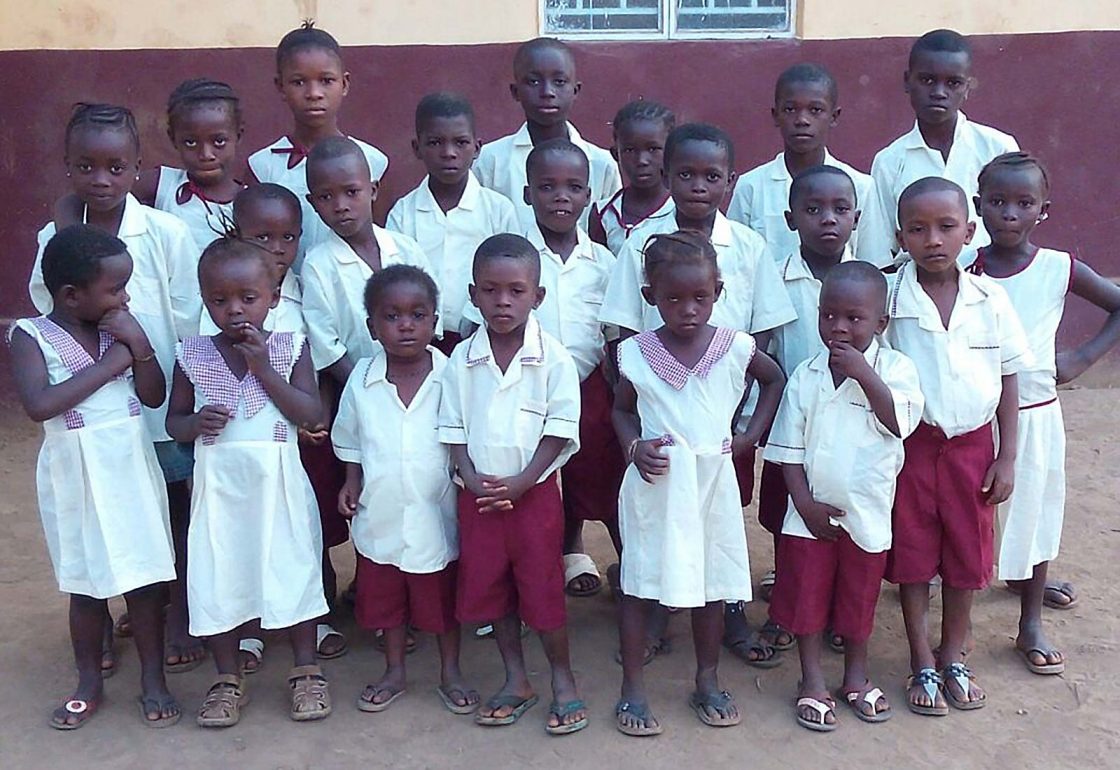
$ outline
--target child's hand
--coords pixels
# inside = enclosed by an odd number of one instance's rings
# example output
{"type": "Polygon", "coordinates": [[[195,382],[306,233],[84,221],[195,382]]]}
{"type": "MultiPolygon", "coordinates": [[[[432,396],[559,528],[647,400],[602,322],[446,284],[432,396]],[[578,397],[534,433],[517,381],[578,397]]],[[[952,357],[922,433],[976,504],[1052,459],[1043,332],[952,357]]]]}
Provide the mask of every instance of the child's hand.
{"type": "Polygon", "coordinates": [[[320,424],[306,428],[300,427],[297,432],[299,443],[308,446],[317,446],[321,445],[329,438],[330,434],[328,428],[324,425],[320,424]]]}
{"type": "Polygon", "coordinates": [[[837,519],[845,516],[844,512],[832,506],[815,501],[803,506],[796,506],[798,511],[810,532],[817,539],[827,541],[835,541],[841,533],[841,528],[833,524],[829,519],[837,519]]]}
{"type": "Polygon", "coordinates": [[[985,500],[990,505],[996,505],[1005,501],[1010,497],[1014,486],[1014,462],[1006,458],[997,457],[987,471],[980,491],[986,495],[985,500]]]}
{"type": "Polygon", "coordinates": [[[225,407],[209,404],[204,406],[194,415],[196,435],[203,436],[218,436],[231,417],[230,413],[225,407]]]}
{"type": "Polygon", "coordinates": [[[732,456],[739,459],[749,452],[754,452],[756,444],[748,434],[738,434],[733,437],[731,442],[732,456]]]}
{"type": "Polygon", "coordinates": [[[107,312],[98,322],[98,329],[109,334],[118,340],[130,350],[130,358],[148,358],[153,352],[149,339],[137,320],[125,309],[118,308],[107,312]]]}
{"type": "Polygon", "coordinates": [[[484,494],[477,499],[477,503],[481,512],[495,512],[512,510],[516,501],[528,491],[534,483],[534,479],[526,479],[522,473],[518,475],[504,478],[484,477],[481,482],[484,494]]]}
{"type": "Polygon", "coordinates": [[[348,479],[339,491],[338,500],[338,510],[341,516],[347,519],[353,518],[356,514],[361,491],[361,484],[356,480],[350,480],[348,479]]]}
{"type": "Polygon", "coordinates": [[[250,323],[245,323],[240,327],[241,341],[234,344],[234,348],[238,350],[244,357],[249,372],[259,376],[263,372],[271,368],[267,347],[264,336],[254,327],[250,323]]]}
{"type": "Polygon", "coordinates": [[[666,475],[669,470],[669,458],[659,450],[663,443],[661,438],[646,440],[640,440],[635,444],[632,454],[632,461],[638,470],[642,479],[648,483],[654,483],[655,477],[666,475]]]}
{"type": "Polygon", "coordinates": [[[840,341],[834,341],[829,344],[829,366],[832,371],[854,380],[859,381],[871,368],[863,353],[849,343],[840,341]]]}
{"type": "Polygon", "coordinates": [[[1059,385],[1070,382],[1078,377],[1088,369],[1091,363],[1078,349],[1060,351],[1056,356],[1056,380],[1059,385]]]}

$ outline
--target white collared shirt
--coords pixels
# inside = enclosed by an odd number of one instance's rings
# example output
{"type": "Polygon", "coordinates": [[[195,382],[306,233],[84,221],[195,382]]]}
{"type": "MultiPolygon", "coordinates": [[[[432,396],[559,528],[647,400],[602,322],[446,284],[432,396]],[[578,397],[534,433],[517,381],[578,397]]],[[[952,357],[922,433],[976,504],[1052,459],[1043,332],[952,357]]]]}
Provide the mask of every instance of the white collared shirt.
{"type": "Polygon", "coordinates": [[[521,472],[528,466],[543,437],[552,436],[566,440],[566,445],[557,458],[538,478],[538,483],[560,468],[579,449],[580,391],[576,365],[560,342],[545,332],[532,313],[525,328],[523,345],[503,373],[494,361],[487,329],[484,325],[454,350],[445,373],[439,424],[440,442],[451,445],[465,445],[476,472],[506,478],[521,472]]]}
{"type": "MultiPolygon", "coordinates": [[[[772,339],[771,351],[787,376],[801,363],[825,348],[819,332],[819,310],[822,282],[816,278],[797,248],[778,263],[778,270],[797,315],[795,320],[776,329],[772,339]]],[[[846,248],[840,262],[853,260],[850,250],[846,248]]]]}
{"type": "Polygon", "coordinates": [[[1015,374],[1031,365],[1031,356],[1023,329],[1005,291],[991,279],[959,271],[957,297],[947,328],[943,325],[936,305],[918,282],[915,264],[908,262],[902,265],[892,281],[888,302],[889,322],[885,337],[889,345],[910,357],[917,368],[926,400],[923,421],[939,428],[949,439],[976,430],[992,421],[1002,392],[1002,376],[1015,374]]]}
{"type": "Polygon", "coordinates": [[[639,221],[632,224],[626,224],[623,220],[623,196],[625,192],[624,188],[594,204],[591,216],[592,220],[597,217],[606,236],[608,249],[616,256],[633,231],[651,220],[673,217],[675,213],[675,203],[666,190],[664,202],[655,210],[639,221]]]}
{"type": "Polygon", "coordinates": [[[154,204],[155,208],[172,214],[183,221],[188,227],[199,254],[211,243],[223,234],[227,225],[232,222],[232,201],[222,203],[206,200],[192,192],[185,203],[179,204],[178,199],[179,190],[190,181],[187,173],[184,169],[162,166],[157,169],[157,187],[154,204]]]}
{"type": "MultiPolygon", "coordinates": [[[[278,184],[292,191],[300,202],[302,213],[302,230],[295,267],[300,270],[304,259],[316,245],[327,239],[330,229],[318,215],[306,197],[309,191],[306,178],[307,159],[303,159],[292,168],[287,168],[290,155],[286,152],[295,146],[289,136],[282,136],[270,145],[255,152],[248,159],[248,169],[258,182],[270,182],[278,184]]],[[[389,159],[380,149],[353,137],[348,137],[357,144],[365,156],[370,169],[372,182],[380,182],[389,165],[389,159]]]]}
{"type": "Polygon", "coordinates": [[[996,129],[969,121],[961,111],[955,126],[953,142],[947,160],[936,150],[927,146],[916,122],[911,130],[877,153],[872,164],[871,173],[879,196],[883,222],[890,228],[890,237],[893,250],[898,251],[895,233],[898,229],[897,209],[899,197],[909,184],[926,177],[941,177],[953,181],[964,190],[968,198],[970,219],[976,223],[976,232],[971,245],[978,247],[988,244],[990,239],[974,206],[973,198],[978,192],[978,175],[982,168],[998,155],[1019,150],[1019,146],[1013,137],[996,129]]]}
{"type": "Polygon", "coordinates": [[[383,348],[357,363],[344,389],[331,433],[334,452],[341,461],[362,465],[362,487],[356,516],[351,520],[351,536],[359,553],[376,563],[393,565],[410,574],[438,572],[458,556],[456,497],[449,450],[439,439],[438,420],[447,358],[437,349],[428,346],[433,368],[407,407],[402,403],[395,385],[386,379],[386,359],[383,348]]]}
{"type": "MultiPolygon", "coordinates": [[[[847,531],[855,543],[867,553],[880,553],[891,547],[891,512],[894,500],[896,480],[904,461],[903,440],[915,430],[922,414],[924,400],[917,371],[911,359],[873,340],[864,357],[890,390],[901,438],[893,435],[877,417],[860,385],[849,377],[835,388],[826,350],[803,362],[789,378],[763,457],[770,462],[803,466],[815,501],[831,505],[846,514],[832,521],[847,531]]],[[[790,498],[781,534],[814,538],[790,498]]]]}
{"type": "MultiPolygon", "coordinates": [[[[728,220],[722,213],[717,212],[711,238],[715,248],[724,289],[714,306],[709,324],[755,334],[773,329],[794,320],[797,316],[781,278],[761,236],[745,226],[728,220]]],[[[658,328],[663,322],[656,307],[647,303],[640,292],[646,283],[643,269],[644,247],[649,235],[676,231],[677,225],[675,216],[657,220],[651,220],[634,232],[620,251],[608,285],[600,318],[602,322],[638,332],[658,328]]]]}
{"type": "MultiPolygon", "coordinates": [[[[484,145],[474,166],[474,173],[483,186],[500,192],[512,201],[516,209],[520,225],[517,232],[527,232],[536,222],[531,206],[524,201],[524,189],[527,183],[526,161],[533,147],[527,124],[523,124],[517,132],[484,145]]],[[[589,185],[592,196],[597,198],[608,197],[620,189],[622,185],[620,174],[616,163],[608,151],[584,140],[570,121],[567,125],[569,140],[584,151],[588,158],[590,168],[589,185]]],[[[589,207],[581,214],[580,225],[586,230],[588,225],[589,207]]]]}
{"type": "MultiPolygon", "coordinates": [[[[773,159],[739,176],[727,213],[728,218],[748,226],[763,236],[773,255],[778,258],[800,248],[799,234],[789,229],[784,214],[790,210],[789,197],[792,180],[782,152],[773,159]]],[[[826,150],[823,164],[843,170],[852,180],[857,196],[856,207],[861,213],[859,222],[848,244],[855,257],[881,267],[890,264],[894,236],[886,232],[889,225],[882,221],[880,201],[872,177],[835,158],[826,150]]]]}
{"type": "MultiPolygon", "coordinates": [[[[311,346],[312,361],[319,372],[345,356],[354,364],[362,358],[372,357],[377,346],[371,337],[366,323],[367,315],[364,304],[364,290],[374,270],[340,237],[328,229],[328,238],[308,253],[301,277],[303,288],[303,312],[311,346]]],[[[380,260],[383,268],[396,264],[414,265],[434,275],[426,255],[411,238],[373,225],[373,232],[380,250],[380,260]]],[[[437,324],[436,335],[441,334],[441,326],[437,324]]]]}
{"type": "MultiPolygon", "coordinates": [[[[280,285],[280,297],[277,306],[269,311],[263,324],[263,330],[270,332],[288,332],[299,333],[306,336],[307,331],[302,309],[302,294],[298,278],[292,270],[288,270],[280,285]]],[[[201,315],[199,334],[205,336],[212,336],[221,332],[204,305],[201,315]]]]}
{"type": "Polygon", "coordinates": [[[466,187],[457,206],[445,213],[431,194],[428,176],[413,190],[396,202],[388,216],[387,229],[404,234],[416,240],[436,271],[441,291],[441,311],[444,329],[460,333],[467,331],[462,325],[462,310],[469,301],[467,288],[470,283],[474,252],[484,240],[495,234],[520,231],[514,206],[504,195],[482,187],[472,174],[468,174],[466,187]]]}
{"type": "MultiPolygon", "coordinates": [[[[133,262],[133,270],[126,288],[129,298],[129,311],[144,329],[164,373],[168,394],[171,386],[177,341],[197,334],[201,309],[201,300],[197,275],[199,253],[186,225],[174,215],[145,206],[129,193],[126,197],[117,237],[125,243],[133,262]]],[[[44,248],[56,232],[55,224],[50,222],[38,232],[38,250],[29,283],[30,296],[37,310],[44,315],[53,310],[53,299],[43,282],[41,265],[44,248]]],[[[165,426],[167,399],[161,407],[144,410],[145,424],[153,441],[169,441],[165,426]]]]}

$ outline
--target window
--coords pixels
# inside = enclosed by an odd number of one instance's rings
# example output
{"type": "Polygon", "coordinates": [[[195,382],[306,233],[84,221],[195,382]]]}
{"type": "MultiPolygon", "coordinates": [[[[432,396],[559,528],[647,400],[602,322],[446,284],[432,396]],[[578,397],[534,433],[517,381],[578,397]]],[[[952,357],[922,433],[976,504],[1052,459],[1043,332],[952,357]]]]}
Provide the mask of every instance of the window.
{"type": "Polygon", "coordinates": [[[643,39],[788,36],[792,34],[793,0],[542,0],[542,33],[570,38],[639,38],[643,39]]]}

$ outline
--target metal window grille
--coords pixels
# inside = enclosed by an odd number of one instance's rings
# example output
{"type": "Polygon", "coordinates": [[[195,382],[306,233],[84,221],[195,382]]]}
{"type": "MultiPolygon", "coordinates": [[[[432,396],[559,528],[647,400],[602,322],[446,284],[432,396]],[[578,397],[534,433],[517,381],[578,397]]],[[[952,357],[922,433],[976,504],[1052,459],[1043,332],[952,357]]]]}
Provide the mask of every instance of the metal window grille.
{"type": "Polygon", "coordinates": [[[542,33],[568,37],[647,38],[730,37],[780,35],[792,34],[793,0],[542,0],[542,33]]]}

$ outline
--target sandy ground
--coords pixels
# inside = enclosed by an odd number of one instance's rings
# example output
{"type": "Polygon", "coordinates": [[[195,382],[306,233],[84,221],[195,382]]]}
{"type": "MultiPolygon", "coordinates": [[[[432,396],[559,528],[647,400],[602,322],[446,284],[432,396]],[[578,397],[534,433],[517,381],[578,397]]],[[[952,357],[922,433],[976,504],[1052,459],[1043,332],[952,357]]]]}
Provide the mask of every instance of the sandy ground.
{"type": "MultiPolygon", "coordinates": [[[[440,706],[433,691],[437,678],[435,644],[428,638],[410,659],[411,690],[386,713],[367,715],[352,706],[363,684],[379,675],[382,662],[370,639],[344,620],[345,631],[354,633],[350,655],[324,664],[335,698],[335,712],[326,722],[297,725],[288,720],[284,676],[291,662],[282,638],[270,639],[263,670],[249,681],[254,698],[239,726],[227,731],[202,731],[191,719],[213,673],[208,666],[168,678],[186,713],[180,725],[160,732],[143,727],[133,700],[138,692],[138,663],[129,643],[119,640],[120,670],[106,685],[107,700],[94,720],[79,732],[61,734],[46,727],[46,716],[73,686],[64,595],[57,593],[35,507],[34,462],[39,443],[38,429],[9,408],[0,419],[0,659],[0,763],[7,768],[139,768],[172,761],[183,767],[275,768],[385,766],[399,768],[612,767],[760,764],[772,767],[1120,767],[1120,615],[1120,591],[1111,573],[1120,553],[1116,468],[1120,463],[1118,390],[1076,390],[1062,393],[1069,434],[1069,501],[1063,554],[1054,571],[1078,584],[1082,601],[1073,611],[1047,611],[1048,630],[1069,656],[1065,675],[1041,678],[1028,673],[1012,650],[1018,602],[997,587],[978,597],[974,618],[978,645],[971,662],[991,696],[986,709],[932,720],[906,712],[902,687],[908,664],[896,591],[884,589],[872,646],[872,674],[897,707],[894,720],[883,725],[866,725],[842,711],[840,730],[824,736],[796,726],[791,706],[799,674],[795,656],[775,670],[761,673],[727,657],[722,668],[724,685],[736,694],[745,718],[740,727],[717,731],[701,725],[687,707],[692,657],[686,616],[676,616],[671,627],[675,650],[649,667],[654,707],[667,728],[660,738],[637,740],[619,735],[612,724],[620,672],[613,659],[616,642],[613,604],[607,593],[570,602],[573,661],[592,714],[592,725],[580,735],[551,739],[543,730],[548,691],[547,667],[537,642],[529,643],[529,660],[542,702],[511,729],[479,729],[469,718],[453,717],[440,706]]],[[[500,684],[500,661],[491,641],[464,641],[464,669],[485,695],[500,684]]],[[[753,568],[759,577],[770,562],[769,542],[748,512],[753,568]]],[[[603,566],[611,561],[609,541],[598,527],[588,532],[592,553],[603,566]]],[[[345,576],[353,567],[345,547],[335,553],[345,576]]],[[[842,659],[831,655],[827,665],[838,683],[842,659]]],[[[748,612],[757,621],[766,609],[756,602],[748,612]]]]}

